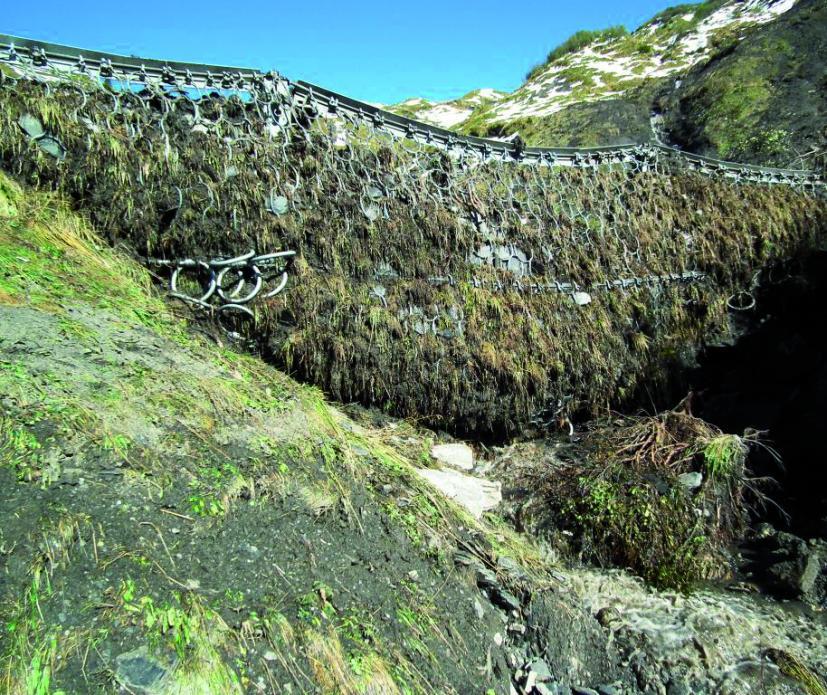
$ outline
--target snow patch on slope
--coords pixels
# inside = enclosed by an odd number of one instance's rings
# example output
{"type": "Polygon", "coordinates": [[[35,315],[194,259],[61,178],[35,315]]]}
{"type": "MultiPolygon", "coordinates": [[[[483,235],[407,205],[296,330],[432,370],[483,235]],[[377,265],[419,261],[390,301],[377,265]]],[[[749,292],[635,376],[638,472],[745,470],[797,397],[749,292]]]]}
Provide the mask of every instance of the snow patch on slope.
{"type": "Polygon", "coordinates": [[[467,119],[472,114],[473,108],[458,108],[450,104],[446,103],[444,104],[435,104],[426,109],[418,112],[416,116],[417,120],[421,120],[443,128],[452,128],[467,119]]]}
{"type": "Polygon", "coordinates": [[[506,93],[490,88],[483,88],[469,93],[462,97],[454,100],[433,102],[422,98],[412,98],[386,108],[390,110],[430,124],[449,129],[455,127],[467,119],[477,107],[497,101],[505,97],[506,93]]]}
{"type": "MultiPolygon", "coordinates": [[[[493,108],[487,119],[492,122],[503,121],[529,116],[548,116],[573,104],[609,99],[622,95],[645,80],[664,77],[684,71],[697,63],[710,57],[712,41],[716,33],[741,26],[745,27],[767,23],[792,8],[797,0],[732,0],[699,22],[683,35],[670,35],[662,22],[654,21],[630,35],[606,42],[597,42],[554,62],[493,108]],[[580,80],[571,80],[571,74],[580,76],[580,80]]],[[[691,12],[679,17],[685,22],[693,21],[697,13],[691,12]]]]}

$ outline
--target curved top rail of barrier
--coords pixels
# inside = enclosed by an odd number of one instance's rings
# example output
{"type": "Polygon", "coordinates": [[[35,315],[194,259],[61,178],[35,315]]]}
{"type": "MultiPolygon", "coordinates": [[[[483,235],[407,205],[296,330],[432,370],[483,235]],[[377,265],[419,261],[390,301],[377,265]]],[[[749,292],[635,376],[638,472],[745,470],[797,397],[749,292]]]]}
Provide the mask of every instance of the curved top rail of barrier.
{"type": "Polygon", "coordinates": [[[821,188],[825,185],[817,173],[809,170],[768,167],[725,161],[690,153],[661,144],[653,143],[584,148],[560,147],[527,147],[521,143],[463,135],[435,126],[401,116],[375,106],[304,81],[293,82],[275,71],[265,72],[251,68],[148,59],[83,49],[8,35],[0,34],[0,62],[42,74],[53,70],[56,78],[66,74],[85,75],[95,80],[142,84],[153,83],[184,91],[228,91],[241,94],[252,93],[268,84],[287,89],[293,98],[319,113],[347,116],[352,120],[422,143],[461,153],[475,154],[485,160],[519,161],[528,164],[586,166],[666,155],[679,158],[688,169],[718,174],[734,178],[821,188]]]}

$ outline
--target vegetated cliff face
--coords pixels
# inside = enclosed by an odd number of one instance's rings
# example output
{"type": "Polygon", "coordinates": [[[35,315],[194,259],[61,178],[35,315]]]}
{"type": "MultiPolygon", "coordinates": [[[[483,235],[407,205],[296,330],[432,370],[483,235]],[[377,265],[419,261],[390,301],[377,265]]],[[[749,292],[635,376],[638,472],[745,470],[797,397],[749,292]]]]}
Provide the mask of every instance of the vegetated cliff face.
{"type": "Polygon", "coordinates": [[[631,398],[640,385],[664,376],[709,336],[727,330],[726,298],[749,285],[756,270],[815,242],[824,227],[827,207],[820,197],[787,186],[735,182],[682,169],[678,161],[590,168],[534,167],[496,161],[469,168],[442,152],[361,132],[327,120],[297,122],[275,135],[266,129],[259,104],[209,97],[198,103],[160,96],[113,93],[94,85],[85,95],[78,85],[44,85],[23,81],[6,84],[0,95],[0,156],[8,168],[30,183],[63,191],[114,241],[126,241],[141,255],[170,258],[232,258],[253,248],[261,252],[290,248],[298,254],[289,290],[260,304],[252,336],[274,360],[341,400],[374,404],[453,429],[499,436],[523,426],[547,409],[596,411],[631,398]],[[21,125],[47,133],[65,149],[65,159],[56,158],[21,125]]]}
{"type": "MultiPolygon", "coordinates": [[[[683,5],[666,10],[630,34],[616,29],[579,33],[550,54],[548,61],[532,70],[525,84],[513,93],[484,103],[465,116],[457,111],[451,126],[469,134],[499,137],[517,132],[530,144],[550,146],[590,146],[646,142],[660,139],[688,150],[715,157],[769,164],[807,166],[813,159],[797,157],[824,145],[825,98],[823,60],[827,30],[824,3],[817,0],[728,2],[715,0],[695,5],[683,5]]],[[[429,122],[439,104],[418,108],[410,102],[406,114],[429,122]]]]}

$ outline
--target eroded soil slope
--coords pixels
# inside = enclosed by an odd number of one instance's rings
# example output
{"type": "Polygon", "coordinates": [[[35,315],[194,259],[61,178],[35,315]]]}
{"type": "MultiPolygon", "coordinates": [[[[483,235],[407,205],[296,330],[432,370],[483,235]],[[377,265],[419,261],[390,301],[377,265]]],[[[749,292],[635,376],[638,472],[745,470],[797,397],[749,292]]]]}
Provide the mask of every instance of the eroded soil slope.
{"type": "Polygon", "coordinates": [[[172,693],[283,692],[508,692],[514,669],[534,654],[543,656],[559,678],[572,683],[607,682],[621,676],[598,623],[571,599],[555,593],[555,581],[534,551],[492,518],[479,523],[412,474],[410,465],[379,433],[358,427],[327,404],[314,389],[304,388],[252,357],[243,357],[198,336],[150,292],[148,276],[132,261],[109,250],[54,198],[24,194],[3,176],[0,210],[0,577],[0,682],[5,693],[161,692],[172,693]]]}

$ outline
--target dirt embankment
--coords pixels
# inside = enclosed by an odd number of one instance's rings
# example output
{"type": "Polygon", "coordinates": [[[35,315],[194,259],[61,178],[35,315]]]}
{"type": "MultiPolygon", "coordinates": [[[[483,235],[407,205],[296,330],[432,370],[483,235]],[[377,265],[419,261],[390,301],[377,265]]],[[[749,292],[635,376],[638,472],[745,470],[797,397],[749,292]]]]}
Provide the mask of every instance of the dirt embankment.
{"type": "Polygon", "coordinates": [[[0,490],[0,615],[0,684],[9,693],[450,692],[507,693],[514,676],[530,660],[539,658],[560,682],[595,685],[623,677],[596,620],[565,593],[535,549],[492,517],[478,522],[413,474],[411,464],[377,432],[356,425],[325,402],[317,391],[301,386],[254,358],[242,356],[198,336],[154,295],[145,270],[109,249],[55,198],[25,194],[0,175],[0,490]]]}

